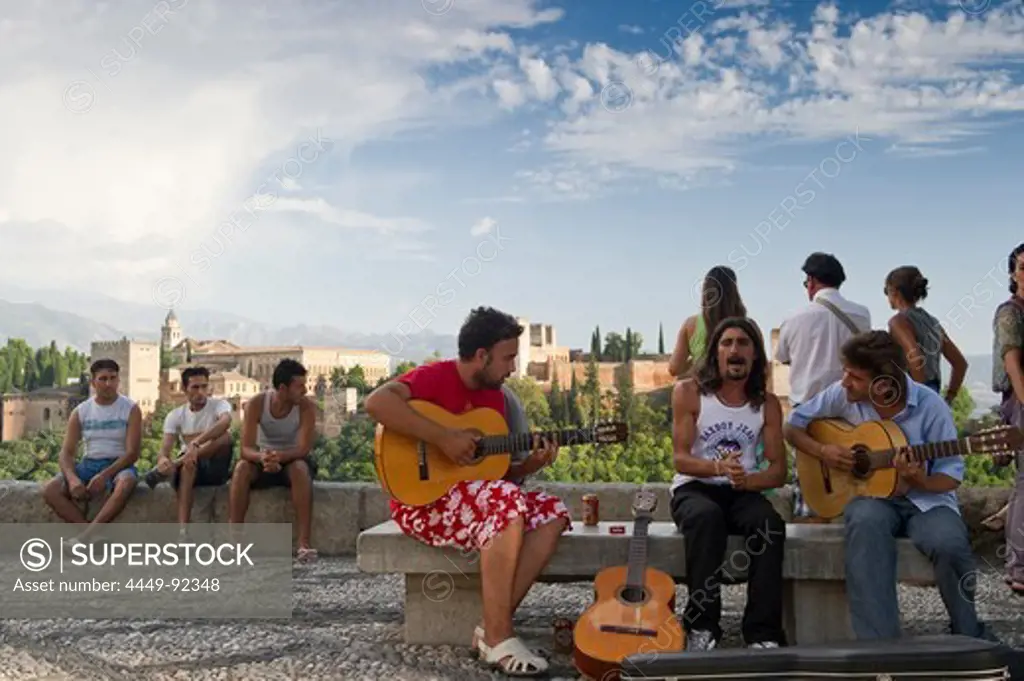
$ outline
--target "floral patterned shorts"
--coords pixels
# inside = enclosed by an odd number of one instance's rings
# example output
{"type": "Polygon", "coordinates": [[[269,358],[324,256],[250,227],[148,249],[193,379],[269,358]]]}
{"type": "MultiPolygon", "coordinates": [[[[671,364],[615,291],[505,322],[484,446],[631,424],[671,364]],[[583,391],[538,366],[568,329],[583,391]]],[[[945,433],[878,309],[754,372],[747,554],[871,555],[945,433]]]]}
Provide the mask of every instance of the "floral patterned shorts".
{"type": "Polygon", "coordinates": [[[566,530],[572,526],[567,506],[559,498],[537,491],[524,491],[511,481],[495,481],[465,481],[458,483],[443,497],[426,506],[409,506],[396,503],[392,504],[392,517],[404,533],[434,547],[454,547],[469,551],[483,549],[496,536],[506,529],[511,522],[521,515],[524,519],[526,532],[563,518],[567,521],[566,530]]]}

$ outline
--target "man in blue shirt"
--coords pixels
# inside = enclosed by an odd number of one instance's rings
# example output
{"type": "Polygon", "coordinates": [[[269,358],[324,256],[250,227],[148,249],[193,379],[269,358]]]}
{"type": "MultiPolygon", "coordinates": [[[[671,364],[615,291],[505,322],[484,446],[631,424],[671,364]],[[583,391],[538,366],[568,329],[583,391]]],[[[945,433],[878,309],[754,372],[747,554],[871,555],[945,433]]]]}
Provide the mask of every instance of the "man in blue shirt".
{"type": "MultiPolygon", "coordinates": [[[[845,575],[853,630],[858,639],[898,638],[901,634],[896,583],[896,536],[906,536],[933,563],[940,594],[951,619],[952,633],[995,640],[978,616],[975,605],[975,559],[960,512],[955,491],[963,479],[965,466],[962,456],[933,459],[926,469],[899,454],[893,462],[901,478],[893,498],[856,497],[845,506],[845,575]]],[[[940,395],[908,377],[905,354],[888,332],[875,330],[855,336],[841,347],[844,377],[792,411],[785,429],[786,440],[800,451],[819,458],[835,469],[851,470],[853,455],[847,448],[817,442],[806,433],[807,424],[816,419],[839,418],[856,425],[867,421],[890,420],[899,425],[910,445],[955,440],[958,436],[951,411],[940,395]]]]}

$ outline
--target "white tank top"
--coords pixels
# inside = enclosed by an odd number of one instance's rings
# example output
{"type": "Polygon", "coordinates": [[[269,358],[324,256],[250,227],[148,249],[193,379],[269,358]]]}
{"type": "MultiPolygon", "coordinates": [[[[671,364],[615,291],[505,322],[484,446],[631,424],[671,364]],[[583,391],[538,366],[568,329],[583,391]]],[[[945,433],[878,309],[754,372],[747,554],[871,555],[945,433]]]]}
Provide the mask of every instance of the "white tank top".
{"type": "Polygon", "coordinates": [[[115,459],[126,455],[126,436],[129,417],[135,402],[127,396],[119,394],[116,400],[111,405],[100,405],[92,397],[78,405],[75,410],[78,414],[85,449],[84,458],[97,459],[115,459]]]}
{"type": "MultiPolygon", "coordinates": [[[[700,395],[700,411],[696,424],[696,437],[691,452],[694,457],[706,460],[722,460],[731,454],[740,452],[740,461],[749,474],[757,469],[756,453],[758,444],[762,438],[764,406],[753,409],[748,403],[734,408],[723,404],[715,394],[700,395]]],[[[675,473],[670,490],[695,479],[710,484],[731,484],[726,476],[701,478],[675,473]]]]}

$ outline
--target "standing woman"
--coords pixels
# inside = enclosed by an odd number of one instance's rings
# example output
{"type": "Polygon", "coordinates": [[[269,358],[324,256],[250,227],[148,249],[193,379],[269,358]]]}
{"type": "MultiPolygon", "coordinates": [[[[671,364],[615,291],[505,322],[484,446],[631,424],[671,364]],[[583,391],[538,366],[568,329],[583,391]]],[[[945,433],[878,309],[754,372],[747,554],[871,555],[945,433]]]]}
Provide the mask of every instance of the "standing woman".
{"type": "Polygon", "coordinates": [[[682,378],[695,372],[695,367],[706,356],[706,341],[721,320],[730,317],[747,317],[747,312],[740,295],[736,281],[736,274],[731,268],[724,266],[715,266],[708,271],[703,282],[701,300],[701,312],[686,319],[678,332],[676,344],[669,361],[669,373],[676,378],[682,378]]]}
{"type": "Polygon", "coordinates": [[[941,392],[941,359],[945,357],[952,369],[945,399],[948,404],[952,403],[958,393],[966,374],[968,363],[958,348],[946,334],[938,320],[917,304],[928,295],[928,281],[915,266],[903,266],[893,270],[887,275],[884,291],[892,308],[898,312],[888,322],[889,331],[902,347],[906,355],[910,374],[913,379],[930,387],[937,393],[941,392]]]}

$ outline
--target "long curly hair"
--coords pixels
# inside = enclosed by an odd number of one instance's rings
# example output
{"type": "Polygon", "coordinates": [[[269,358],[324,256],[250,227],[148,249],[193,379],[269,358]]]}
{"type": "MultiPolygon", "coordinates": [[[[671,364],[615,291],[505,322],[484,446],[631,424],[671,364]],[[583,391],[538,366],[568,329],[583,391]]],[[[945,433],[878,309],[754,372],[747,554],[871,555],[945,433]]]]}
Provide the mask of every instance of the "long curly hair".
{"type": "Polygon", "coordinates": [[[765,403],[767,390],[766,371],[768,359],[764,346],[763,338],[757,326],[747,317],[728,317],[720,322],[715,328],[708,341],[705,357],[698,369],[697,376],[698,385],[702,394],[710,394],[716,392],[722,387],[724,380],[720,370],[717,353],[718,346],[725,332],[730,329],[737,328],[744,332],[751,340],[754,346],[754,361],[745,383],[745,394],[750,406],[757,408],[765,403]]]}

